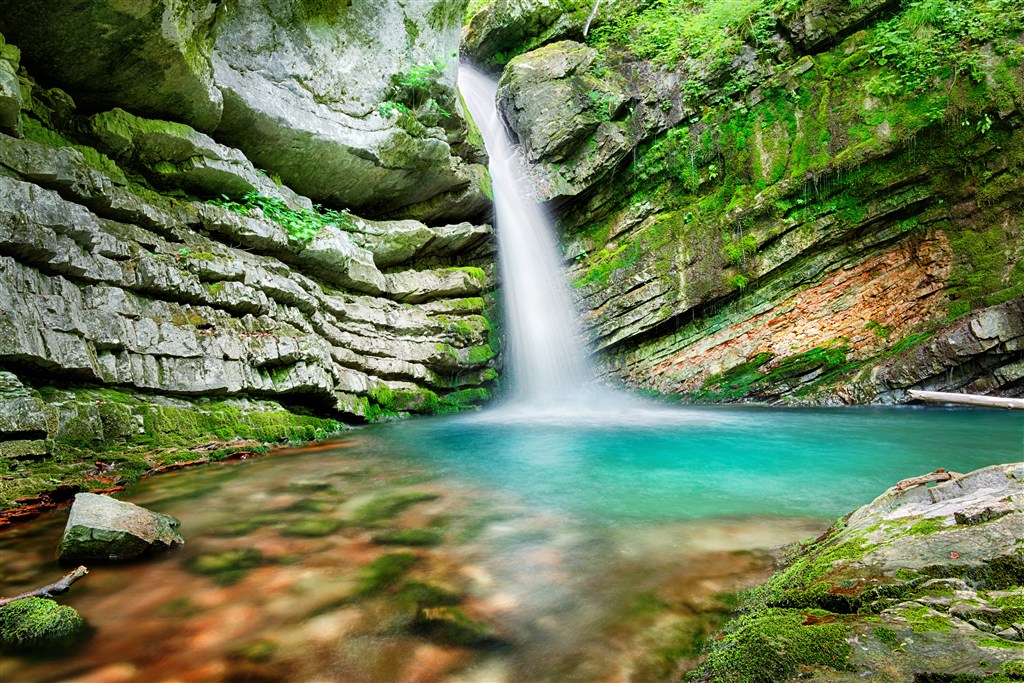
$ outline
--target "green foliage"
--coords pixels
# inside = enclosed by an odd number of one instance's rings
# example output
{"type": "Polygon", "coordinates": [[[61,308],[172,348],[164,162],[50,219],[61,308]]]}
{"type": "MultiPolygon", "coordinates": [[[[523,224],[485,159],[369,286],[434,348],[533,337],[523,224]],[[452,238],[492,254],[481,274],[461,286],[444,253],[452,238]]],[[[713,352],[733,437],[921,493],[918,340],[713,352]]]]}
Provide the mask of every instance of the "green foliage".
{"type": "Polygon", "coordinates": [[[451,111],[440,103],[439,99],[444,100],[448,107],[452,106],[453,96],[441,85],[439,80],[448,68],[449,61],[440,57],[430,62],[414,65],[406,71],[393,76],[391,97],[380,104],[379,111],[384,118],[407,115],[422,118],[427,125],[431,124],[435,118],[442,119],[451,117],[451,111]]]}
{"type": "Polygon", "coordinates": [[[309,241],[325,227],[331,225],[343,230],[350,231],[355,229],[352,217],[347,210],[337,211],[316,205],[313,210],[302,209],[298,210],[290,208],[282,199],[263,196],[256,192],[249,192],[244,195],[241,202],[235,201],[224,195],[219,199],[210,200],[210,202],[244,216],[254,216],[258,213],[284,227],[290,238],[299,242],[309,241]]]}
{"type": "Polygon", "coordinates": [[[907,93],[922,92],[937,86],[941,80],[956,74],[961,74],[977,82],[985,79],[984,56],[977,48],[996,39],[1014,37],[1024,28],[1018,0],[914,0],[903,4],[903,11],[873,27],[863,64],[869,61],[881,68],[867,86],[872,94],[904,97],[907,93]]]}

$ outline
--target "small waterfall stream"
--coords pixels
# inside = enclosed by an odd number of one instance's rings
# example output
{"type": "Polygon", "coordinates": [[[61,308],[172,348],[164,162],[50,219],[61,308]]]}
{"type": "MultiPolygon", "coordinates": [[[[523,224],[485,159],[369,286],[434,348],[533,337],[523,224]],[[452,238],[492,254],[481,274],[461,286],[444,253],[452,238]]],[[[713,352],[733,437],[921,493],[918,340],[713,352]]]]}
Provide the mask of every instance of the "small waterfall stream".
{"type": "Polygon", "coordinates": [[[567,291],[550,220],[541,206],[521,191],[522,171],[498,115],[495,102],[497,86],[489,77],[463,64],[460,70],[459,83],[464,98],[483,136],[490,159],[490,170],[493,188],[506,328],[512,403],[522,408],[549,410],[578,398],[591,375],[575,323],[577,317],[567,291]]]}

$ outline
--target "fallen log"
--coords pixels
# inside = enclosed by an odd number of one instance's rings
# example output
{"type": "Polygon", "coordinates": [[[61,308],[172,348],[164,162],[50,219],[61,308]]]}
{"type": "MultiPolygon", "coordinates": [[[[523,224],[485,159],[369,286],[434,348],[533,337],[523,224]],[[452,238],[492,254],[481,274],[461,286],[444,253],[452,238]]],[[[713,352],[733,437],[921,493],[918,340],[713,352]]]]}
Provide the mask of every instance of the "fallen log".
{"type": "Polygon", "coordinates": [[[56,595],[60,595],[66,593],[70,588],[70,586],[88,574],[88,569],[84,566],[80,566],[59,580],[37,589],[8,598],[0,598],[0,607],[18,600],[31,597],[53,598],[56,595]]]}
{"type": "Polygon", "coordinates": [[[999,408],[1024,410],[1024,399],[948,392],[941,392],[914,390],[909,390],[908,395],[913,399],[928,402],[936,402],[999,408]]]}

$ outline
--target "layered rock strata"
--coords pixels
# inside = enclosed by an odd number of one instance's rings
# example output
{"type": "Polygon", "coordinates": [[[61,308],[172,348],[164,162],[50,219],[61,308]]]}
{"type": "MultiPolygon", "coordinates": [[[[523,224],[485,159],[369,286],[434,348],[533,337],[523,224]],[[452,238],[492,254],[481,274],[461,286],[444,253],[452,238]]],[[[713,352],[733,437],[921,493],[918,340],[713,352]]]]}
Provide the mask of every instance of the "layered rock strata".
{"type": "Polygon", "coordinates": [[[226,146],[184,124],[143,118],[118,109],[85,117],[66,93],[40,87],[15,60],[5,60],[19,75],[16,118],[0,132],[0,465],[13,476],[3,478],[3,499],[26,493],[53,474],[47,463],[63,463],[81,475],[80,459],[90,451],[132,447],[189,446],[204,440],[313,438],[342,428],[340,421],[368,421],[409,412],[452,412],[486,400],[496,376],[493,327],[487,316],[494,286],[491,227],[465,222],[431,226],[414,220],[371,221],[346,212],[314,210],[312,202],[258,170],[242,151],[226,146]],[[199,201],[190,192],[236,197],[240,200],[199,201]]]}
{"type": "Polygon", "coordinates": [[[548,200],[559,218],[569,275],[600,365],[612,381],[696,400],[780,400],[806,402],[903,401],[905,388],[941,388],[1019,395],[1024,389],[1019,309],[1024,290],[1021,154],[1024,150],[1024,23],[996,8],[962,0],[985,31],[970,28],[945,9],[927,17],[884,3],[796,3],[784,8],[758,2],[732,20],[725,3],[710,2],[686,15],[655,6],[607,16],[608,29],[582,43],[555,42],[510,59],[501,76],[500,104],[529,164],[540,196],[548,200]],[[723,31],[701,51],[700,46],[716,21],[723,31]],[[974,332],[999,318],[1000,333],[974,332]],[[908,33],[906,27],[923,20],[931,29],[908,33]]]}

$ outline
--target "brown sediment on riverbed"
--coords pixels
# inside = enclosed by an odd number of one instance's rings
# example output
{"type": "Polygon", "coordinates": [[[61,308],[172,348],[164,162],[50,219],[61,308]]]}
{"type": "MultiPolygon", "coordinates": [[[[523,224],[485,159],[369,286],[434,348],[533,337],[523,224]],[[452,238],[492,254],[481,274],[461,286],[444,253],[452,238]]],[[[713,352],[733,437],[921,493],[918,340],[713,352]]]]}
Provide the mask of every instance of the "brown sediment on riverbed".
{"type": "Polygon", "coordinates": [[[256,441],[213,441],[198,445],[190,449],[160,449],[134,456],[152,465],[139,476],[126,477],[115,473],[113,464],[98,460],[95,464],[95,475],[88,476],[81,485],[59,485],[33,496],[10,501],[16,507],[0,510],[0,534],[16,523],[30,520],[52,510],[70,506],[76,493],[85,492],[100,494],[111,494],[123,492],[132,482],[155,475],[215,463],[313,452],[330,449],[340,449],[355,445],[358,441],[345,438],[311,442],[307,444],[282,446],[256,441]],[[180,452],[182,459],[168,462],[166,456],[180,452]]]}
{"type": "MultiPolygon", "coordinates": [[[[131,488],[132,501],[181,518],[186,546],[148,562],[104,567],[92,573],[88,588],[67,599],[99,632],[86,649],[47,663],[10,658],[0,666],[4,681],[189,680],[364,680],[411,681],[620,680],[630,671],[634,680],[657,680],[698,663],[704,642],[735,606],[735,592],[766,578],[773,560],[761,547],[818,533],[819,521],[744,519],[591,527],[558,512],[529,509],[505,495],[458,486],[407,463],[353,452],[302,457],[310,449],[298,448],[286,463],[263,458],[240,467],[194,468],[144,480],[131,488]]],[[[11,592],[36,583],[49,562],[62,520],[53,514],[0,537],[6,561],[1,590],[11,592]]]]}

